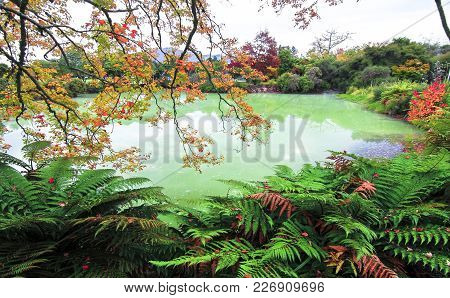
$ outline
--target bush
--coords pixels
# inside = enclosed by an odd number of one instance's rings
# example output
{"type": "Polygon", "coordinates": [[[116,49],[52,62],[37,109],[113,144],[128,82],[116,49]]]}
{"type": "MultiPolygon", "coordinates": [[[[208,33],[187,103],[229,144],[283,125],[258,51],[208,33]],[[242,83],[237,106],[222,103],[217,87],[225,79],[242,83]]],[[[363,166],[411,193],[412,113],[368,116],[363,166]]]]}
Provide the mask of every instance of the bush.
{"type": "Polygon", "coordinates": [[[305,71],[305,76],[311,81],[313,85],[311,89],[317,89],[315,90],[321,89],[321,88],[323,85],[323,80],[321,79],[322,75],[322,72],[319,67],[314,66],[309,68],[305,71]]]}
{"type": "Polygon", "coordinates": [[[276,80],[274,79],[270,79],[272,80],[269,80],[265,82],[264,81],[261,85],[269,87],[277,87],[278,85],[276,80]]]}
{"type": "Polygon", "coordinates": [[[384,81],[390,77],[391,69],[390,71],[389,67],[383,66],[369,66],[364,69],[357,77],[354,82],[355,85],[361,87],[378,84],[384,81]]]}
{"type": "Polygon", "coordinates": [[[203,84],[200,86],[200,90],[205,93],[217,93],[218,91],[221,92],[222,94],[226,90],[218,88],[220,89],[218,90],[216,88],[211,82],[207,81],[207,82],[203,84]]]}
{"type": "Polygon", "coordinates": [[[280,76],[277,80],[277,85],[280,91],[284,93],[305,93],[311,91],[314,87],[314,83],[306,76],[301,76],[287,72],[280,76]]]}
{"type": "Polygon", "coordinates": [[[446,64],[450,64],[450,51],[449,51],[442,54],[438,55],[434,57],[433,56],[432,62],[436,63],[434,62],[440,61],[442,63],[446,64]]]}
{"type": "Polygon", "coordinates": [[[68,93],[69,96],[74,97],[78,96],[79,94],[87,92],[86,91],[86,86],[83,80],[82,80],[78,78],[72,78],[71,81],[66,84],[66,89],[68,93]]]}
{"type": "Polygon", "coordinates": [[[306,93],[310,91],[314,88],[314,82],[309,78],[306,75],[304,76],[299,77],[298,84],[298,91],[302,93],[306,93]]]}
{"type": "Polygon", "coordinates": [[[365,104],[370,109],[374,111],[399,116],[406,116],[407,112],[409,108],[409,104],[414,92],[423,90],[427,85],[408,81],[398,81],[394,82],[383,83],[375,87],[358,88],[354,87],[349,88],[347,94],[341,96],[342,98],[365,104]]]}
{"type": "Polygon", "coordinates": [[[251,85],[247,82],[243,82],[237,81],[239,82],[235,82],[235,87],[242,88],[240,89],[248,90],[248,89],[250,86],[251,85]]]}
{"type": "Polygon", "coordinates": [[[284,93],[295,93],[299,91],[299,81],[300,76],[289,72],[287,72],[278,77],[277,82],[278,88],[284,93]]]}
{"type": "Polygon", "coordinates": [[[391,43],[387,44],[369,46],[364,49],[364,53],[371,65],[381,65],[391,67],[395,65],[399,65],[404,63],[410,59],[417,59],[426,63],[428,63],[431,59],[431,54],[427,48],[424,44],[412,41],[406,38],[397,38],[399,39],[394,39],[391,43]]]}
{"type": "Polygon", "coordinates": [[[8,80],[4,78],[1,78],[0,76],[0,92],[6,89],[6,88],[9,84],[8,80]]]}
{"type": "Polygon", "coordinates": [[[392,67],[392,72],[394,76],[402,80],[408,80],[418,82],[426,80],[426,76],[430,70],[430,66],[428,63],[424,63],[417,59],[409,59],[404,64],[395,66],[392,67]]]}
{"type": "Polygon", "coordinates": [[[352,58],[352,60],[346,61],[337,61],[335,57],[326,57],[314,62],[314,65],[319,68],[322,74],[321,78],[323,82],[321,88],[323,90],[331,89],[336,90],[346,90],[351,84],[352,79],[355,74],[358,70],[361,65],[363,65],[361,61],[354,62],[356,58],[352,58]]]}

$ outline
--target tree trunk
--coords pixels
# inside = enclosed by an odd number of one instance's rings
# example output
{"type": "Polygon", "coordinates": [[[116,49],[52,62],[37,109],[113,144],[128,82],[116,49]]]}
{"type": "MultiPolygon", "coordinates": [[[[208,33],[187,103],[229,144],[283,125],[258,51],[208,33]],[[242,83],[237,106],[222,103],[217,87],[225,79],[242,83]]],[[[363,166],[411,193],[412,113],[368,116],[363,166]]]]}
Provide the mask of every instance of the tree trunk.
{"type": "Polygon", "coordinates": [[[450,29],[447,23],[445,13],[442,5],[441,0],[435,0],[439,14],[441,19],[442,25],[447,36],[450,41],[450,29]]]}

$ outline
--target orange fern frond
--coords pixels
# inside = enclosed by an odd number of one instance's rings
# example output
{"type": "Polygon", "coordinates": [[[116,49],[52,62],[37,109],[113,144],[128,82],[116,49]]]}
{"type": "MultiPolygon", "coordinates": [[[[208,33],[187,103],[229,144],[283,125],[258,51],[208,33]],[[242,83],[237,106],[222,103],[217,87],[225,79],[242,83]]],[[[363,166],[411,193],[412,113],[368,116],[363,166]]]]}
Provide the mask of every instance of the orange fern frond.
{"type": "Polygon", "coordinates": [[[375,255],[371,256],[363,256],[360,260],[356,262],[358,269],[363,277],[388,278],[396,278],[398,277],[397,273],[382,263],[382,261],[375,255]]]}
{"type": "Polygon", "coordinates": [[[279,217],[281,217],[284,212],[289,219],[296,208],[291,202],[291,201],[285,198],[278,193],[272,192],[263,192],[261,193],[253,194],[248,197],[252,199],[261,200],[261,203],[264,207],[268,208],[271,213],[279,209],[279,217]]]}
{"type": "Polygon", "coordinates": [[[372,183],[368,181],[364,180],[362,180],[360,185],[355,189],[355,192],[359,193],[362,196],[367,199],[375,194],[376,190],[375,185],[372,183]]]}

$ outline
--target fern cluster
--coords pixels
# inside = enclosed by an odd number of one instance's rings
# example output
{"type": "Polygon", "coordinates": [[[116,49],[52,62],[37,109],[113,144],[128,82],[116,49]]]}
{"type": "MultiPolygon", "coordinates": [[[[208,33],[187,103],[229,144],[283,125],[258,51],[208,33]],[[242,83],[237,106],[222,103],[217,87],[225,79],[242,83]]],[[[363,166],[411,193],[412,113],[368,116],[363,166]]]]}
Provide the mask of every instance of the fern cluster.
{"type": "Polygon", "coordinates": [[[208,216],[202,212],[189,209],[171,215],[170,220],[172,227],[187,238],[189,249],[185,254],[166,261],[152,259],[151,264],[184,276],[261,277],[332,277],[336,276],[387,277],[420,276],[448,276],[450,261],[448,244],[449,222],[448,195],[450,171],[449,154],[444,150],[433,155],[404,154],[392,160],[370,160],[344,153],[333,152],[328,163],[304,166],[298,173],[285,166],[277,167],[275,174],[263,182],[247,183],[236,181],[225,181],[232,189],[226,197],[214,197],[204,201],[208,216]]]}
{"type": "Polygon", "coordinates": [[[149,186],[148,180],[144,178],[136,178],[124,179],[115,175],[115,171],[106,169],[92,170],[80,170],[73,166],[73,161],[66,159],[60,159],[40,165],[36,168],[32,163],[26,163],[4,154],[0,158],[0,277],[100,277],[157,276],[158,274],[148,263],[148,259],[163,258],[172,255],[182,241],[169,227],[157,218],[158,212],[171,206],[159,188],[149,186]]]}
{"type": "MultiPolygon", "coordinates": [[[[371,160],[345,153],[332,152],[327,162],[304,166],[298,173],[285,166],[276,167],[274,175],[261,182],[222,181],[231,186],[227,196],[175,202],[164,196],[160,188],[151,186],[146,178],[121,178],[109,169],[86,170],[74,165],[75,160],[61,159],[41,163],[25,162],[5,154],[0,154],[0,276],[7,277],[280,277],[443,277],[449,274],[450,254],[448,245],[449,231],[449,198],[450,156],[446,150],[426,155],[406,153],[391,160],[371,160]]],[[[24,155],[32,160],[47,143],[25,146],[24,155]]]]}

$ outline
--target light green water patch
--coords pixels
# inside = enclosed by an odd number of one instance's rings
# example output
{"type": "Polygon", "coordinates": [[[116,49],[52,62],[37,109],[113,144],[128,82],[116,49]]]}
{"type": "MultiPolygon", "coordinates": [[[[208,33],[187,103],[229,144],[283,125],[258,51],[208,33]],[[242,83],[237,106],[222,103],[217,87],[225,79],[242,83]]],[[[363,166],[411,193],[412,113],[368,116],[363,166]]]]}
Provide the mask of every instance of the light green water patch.
{"type": "Polygon", "coordinates": [[[141,174],[152,179],[156,185],[163,186],[169,196],[180,199],[186,199],[227,193],[227,186],[216,180],[220,179],[259,180],[273,173],[273,166],[283,164],[298,169],[304,164],[325,160],[329,154],[328,150],[344,150],[367,156],[382,157],[392,156],[402,151],[401,141],[417,136],[420,132],[410,124],[365,110],[360,105],[338,99],[333,95],[306,95],[252,94],[248,96],[248,101],[258,112],[272,120],[273,128],[267,144],[251,143],[242,148],[242,144],[228,134],[221,132],[220,117],[218,110],[219,96],[211,94],[206,101],[194,103],[180,108],[178,116],[182,119],[190,119],[191,124],[213,138],[216,143],[213,151],[219,155],[223,155],[225,159],[221,165],[203,167],[201,174],[189,168],[182,168],[181,160],[182,152],[180,144],[176,137],[173,125],[169,124],[157,130],[143,124],[131,123],[116,129],[113,138],[115,144],[125,147],[131,144],[138,146],[146,153],[151,154],[148,166],[141,174]]]}
{"type": "MultiPolygon", "coordinates": [[[[143,153],[152,155],[143,172],[131,174],[150,178],[154,184],[165,188],[165,193],[175,199],[188,201],[194,198],[215,195],[225,195],[228,189],[219,179],[260,180],[273,173],[273,166],[281,164],[298,169],[304,164],[324,161],[329,154],[328,150],[339,151],[345,150],[366,156],[385,157],[392,156],[402,151],[401,141],[418,136],[420,131],[408,123],[366,110],[358,104],[337,99],[335,95],[295,95],[273,94],[252,94],[248,96],[248,101],[258,112],[272,121],[273,128],[266,144],[253,143],[244,145],[237,139],[222,131],[222,126],[218,109],[219,96],[211,94],[206,100],[180,107],[178,114],[182,122],[188,121],[192,126],[214,139],[213,152],[224,157],[224,161],[221,165],[203,167],[201,173],[189,168],[183,168],[181,158],[184,154],[172,122],[155,128],[144,121],[134,121],[114,126],[112,137],[114,148],[119,149],[135,146],[140,147],[143,153]]],[[[21,147],[20,132],[16,130],[5,136],[8,142],[13,145],[12,153],[18,155],[21,147]]],[[[89,100],[93,96],[85,96],[80,101],[89,100]]]]}

